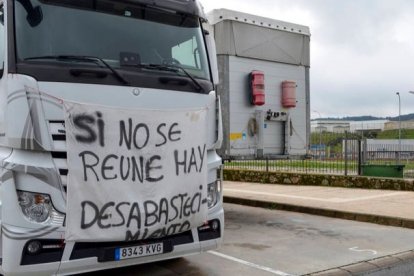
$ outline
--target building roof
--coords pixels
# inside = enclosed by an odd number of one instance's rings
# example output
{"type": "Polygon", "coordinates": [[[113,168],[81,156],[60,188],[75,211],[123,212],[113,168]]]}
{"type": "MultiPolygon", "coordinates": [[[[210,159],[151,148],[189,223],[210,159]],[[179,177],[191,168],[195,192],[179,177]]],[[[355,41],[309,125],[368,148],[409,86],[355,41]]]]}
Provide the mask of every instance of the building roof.
{"type": "Polygon", "coordinates": [[[214,25],[222,21],[228,20],[232,21],[236,21],[249,24],[278,30],[283,31],[301,34],[310,36],[311,35],[309,27],[297,24],[273,19],[249,14],[231,10],[225,9],[216,9],[210,12],[209,12],[207,16],[210,24],[214,25]]]}

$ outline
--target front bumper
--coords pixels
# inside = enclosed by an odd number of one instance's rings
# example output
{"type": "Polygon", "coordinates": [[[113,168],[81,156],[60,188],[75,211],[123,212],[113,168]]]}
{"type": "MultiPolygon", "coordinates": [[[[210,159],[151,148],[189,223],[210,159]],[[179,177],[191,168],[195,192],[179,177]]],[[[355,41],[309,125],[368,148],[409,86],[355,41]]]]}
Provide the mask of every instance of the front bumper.
{"type": "MultiPolygon", "coordinates": [[[[3,225],[4,229],[2,234],[3,242],[3,262],[1,272],[6,275],[51,275],[56,274],[63,275],[67,275],[92,271],[101,270],[147,263],[170,259],[199,253],[217,248],[220,244],[223,236],[224,214],[220,201],[211,211],[209,215],[209,221],[216,220],[219,222],[219,228],[215,231],[205,230],[200,233],[200,229],[193,229],[190,231],[170,237],[163,238],[162,241],[171,246],[170,252],[158,255],[130,259],[119,261],[112,261],[110,256],[113,249],[117,247],[132,246],[139,244],[139,242],[125,243],[126,242],[112,243],[77,243],[73,242],[63,243],[60,249],[55,248],[50,250],[43,250],[44,254],[34,255],[27,254],[27,245],[29,241],[38,240],[42,242],[55,241],[63,240],[64,234],[64,229],[44,229],[36,233],[32,230],[3,225]]],[[[161,242],[155,240],[145,242],[161,242]]]]}

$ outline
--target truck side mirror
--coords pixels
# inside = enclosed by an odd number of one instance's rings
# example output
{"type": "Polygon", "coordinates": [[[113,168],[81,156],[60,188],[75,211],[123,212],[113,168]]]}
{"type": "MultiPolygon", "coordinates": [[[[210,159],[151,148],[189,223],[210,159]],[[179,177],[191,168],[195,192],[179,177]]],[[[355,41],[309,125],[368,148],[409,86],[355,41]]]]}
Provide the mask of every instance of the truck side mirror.
{"type": "Polygon", "coordinates": [[[31,27],[34,27],[38,26],[43,19],[43,16],[42,11],[40,6],[36,6],[38,7],[34,7],[32,11],[27,15],[27,19],[31,27]]]}
{"type": "Polygon", "coordinates": [[[219,84],[219,80],[218,67],[216,50],[215,41],[213,35],[210,33],[206,34],[205,35],[207,47],[210,63],[212,76],[214,84],[217,85],[219,84]]]}
{"type": "Polygon", "coordinates": [[[43,16],[42,11],[40,6],[33,7],[32,3],[30,1],[26,0],[16,0],[21,3],[21,4],[24,8],[26,10],[27,14],[26,18],[31,27],[35,27],[40,24],[40,23],[43,19],[43,16]]]}

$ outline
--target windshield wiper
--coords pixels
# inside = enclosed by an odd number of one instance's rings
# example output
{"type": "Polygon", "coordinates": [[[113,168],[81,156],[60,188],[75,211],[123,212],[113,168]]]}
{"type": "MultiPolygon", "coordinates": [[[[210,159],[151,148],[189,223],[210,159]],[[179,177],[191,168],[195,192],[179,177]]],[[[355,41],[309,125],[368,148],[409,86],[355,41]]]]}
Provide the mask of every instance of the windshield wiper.
{"type": "Polygon", "coordinates": [[[173,72],[177,73],[181,70],[187,77],[191,79],[191,80],[195,85],[198,89],[198,90],[204,92],[205,94],[205,91],[201,84],[195,79],[193,75],[192,75],[186,70],[182,67],[177,65],[171,65],[153,64],[140,64],[139,67],[151,70],[157,70],[173,72]]]}
{"type": "Polygon", "coordinates": [[[103,64],[106,68],[110,70],[117,79],[125,85],[130,85],[130,83],[117,71],[114,68],[101,58],[92,56],[88,56],[66,55],[54,55],[56,56],[50,55],[52,56],[46,56],[32,57],[26,58],[23,60],[27,60],[48,59],[52,59],[60,61],[74,61],[87,62],[91,62],[97,64],[99,67],[99,62],[103,64]]]}

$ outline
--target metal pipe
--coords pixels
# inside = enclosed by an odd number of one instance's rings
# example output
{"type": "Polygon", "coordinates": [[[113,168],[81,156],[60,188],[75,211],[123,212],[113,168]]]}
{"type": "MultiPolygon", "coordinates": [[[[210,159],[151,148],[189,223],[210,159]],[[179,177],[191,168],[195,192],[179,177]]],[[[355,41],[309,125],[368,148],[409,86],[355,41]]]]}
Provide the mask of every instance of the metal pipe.
{"type": "Polygon", "coordinates": [[[398,151],[397,160],[397,164],[400,164],[401,145],[401,100],[400,93],[398,92],[395,93],[397,94],[399,101],[399,136],[398,151]]]}

